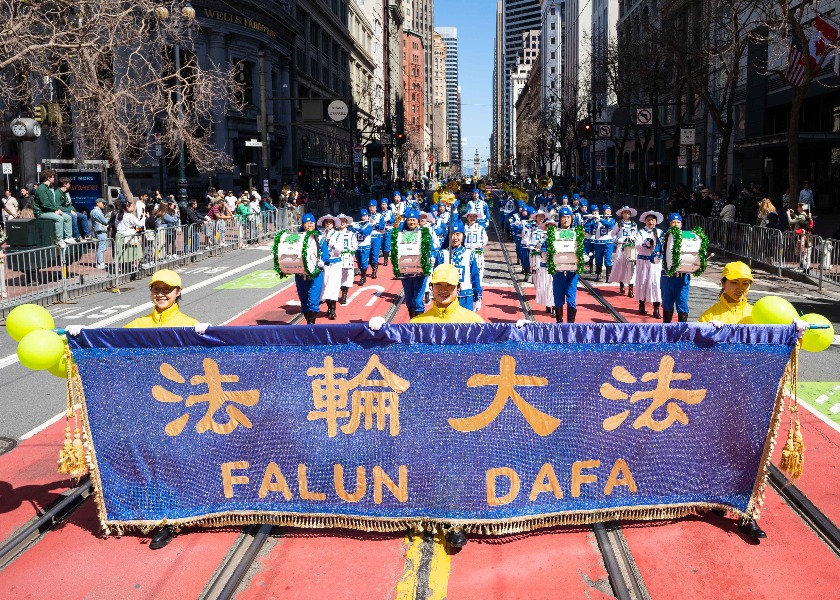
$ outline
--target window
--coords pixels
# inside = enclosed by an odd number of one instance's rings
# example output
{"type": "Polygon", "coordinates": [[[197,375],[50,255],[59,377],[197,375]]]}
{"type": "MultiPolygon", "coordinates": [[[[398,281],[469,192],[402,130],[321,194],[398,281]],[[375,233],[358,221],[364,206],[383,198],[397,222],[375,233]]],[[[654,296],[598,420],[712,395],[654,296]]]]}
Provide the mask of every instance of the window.
{"type": "Polygon", "coordinates": [[[556,52],[552,51],[550,54],[550,58],[553,59],[557,58],[556,57],[556,52]]]}
{"type": "Polygon", "coordinates": [[[556,24],[555,22],[551,22],[550,25],[550,29],[553,30],[551,31],[556,30],[556,24]]]}
{"type": "Polygon", "coordinates": [[[556,38],[552,37],[551,39],[550,37],[550,43],[551,45],[555,45],[556,43],[556,38]]]}
{"type": "Polygon", "coordinates": [[[317,23],[310,22],[309,29],[309,41],[313,48],[317,49],[319,47],[320,37],[320,32],[317,23]]]}
{"type": "Polygon", "coordinates": [[[551,67],[550,69],[550,73],[553,74],[557,73],[556,72],[556,68],[555,67],[551,67]]]}

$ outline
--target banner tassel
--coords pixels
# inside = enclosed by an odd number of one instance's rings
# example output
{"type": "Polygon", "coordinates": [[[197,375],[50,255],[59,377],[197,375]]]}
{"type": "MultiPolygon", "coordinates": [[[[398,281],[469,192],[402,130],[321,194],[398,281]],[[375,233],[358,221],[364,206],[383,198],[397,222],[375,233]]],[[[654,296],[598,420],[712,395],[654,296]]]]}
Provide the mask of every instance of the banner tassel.
{"type": "Polygon", "coordinates": [[[789,401],[788,405],[790,414],[788,436],[782,452],[780,467],[792,480],[798,479],[803,474],[804,458],[804,443],[799,420],[797,399],[798,389],[798,354],[801,343],[797,342],[788,367],[789,401]]]}
{"type": "Polygon", "coordinates": [[[77,367],[74,362],[69,347],[65,346],[65,359],[67,376],[66,412],[65,416],[66,422],[64,445],[59,454],[58,465],[58,471],[69,476],[75,480],[79,479],[87,473],[87,465],[84,447],[76,403],[81,387],[81,382],[77,367]],[[71,418],[73,420],[74,432],[71,436],[71,418]]]}

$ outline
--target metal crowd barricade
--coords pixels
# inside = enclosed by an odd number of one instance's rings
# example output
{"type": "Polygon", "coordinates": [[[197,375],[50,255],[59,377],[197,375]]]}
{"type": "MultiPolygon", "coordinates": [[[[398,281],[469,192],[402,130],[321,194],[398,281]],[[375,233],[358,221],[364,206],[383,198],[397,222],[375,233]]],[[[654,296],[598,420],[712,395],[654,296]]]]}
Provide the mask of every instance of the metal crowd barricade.
{"type": "Polygon", "coordinates": [[[65,289],[62,256],[63,250],[55,246],[19,251],[7,250],[0,269],[0,309],[10,308],[23,302],[55,297],[60,297],[65,289]]]}
{"type": "Polygon", "coordinates": [[[824,281],[835,284],[840,284],[840,240],[832,239],[823,239],[819,254],[820,259],[819,270],[819,285],[821,290],[824,281]]]}

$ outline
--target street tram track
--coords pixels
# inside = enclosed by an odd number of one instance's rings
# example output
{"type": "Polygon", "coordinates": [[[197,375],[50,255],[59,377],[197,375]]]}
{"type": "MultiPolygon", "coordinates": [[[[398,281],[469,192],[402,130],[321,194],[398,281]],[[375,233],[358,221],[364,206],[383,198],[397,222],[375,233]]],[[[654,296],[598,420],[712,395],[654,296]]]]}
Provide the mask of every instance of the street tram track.
{"type": "MultiPolygon", "coordinates": [[[[650,596],[634,558],[625,538],[620,524],[616,520],[603,523],[594,523],[592,527],[609,579],[612,591],[619,600],[649,600],[650,596]]],[[[495,214],[491,210],[491,219],[497,240],[503,251],[503,255],[526,319],[530,321],[536,321],[535,312],[515,276],[506,243],[501,237],[495,214]]],[[[579,279],[587,289],[618,322],[627,322],[600,294],[592,293],[595,289],[580,277],[579,279]]]]}

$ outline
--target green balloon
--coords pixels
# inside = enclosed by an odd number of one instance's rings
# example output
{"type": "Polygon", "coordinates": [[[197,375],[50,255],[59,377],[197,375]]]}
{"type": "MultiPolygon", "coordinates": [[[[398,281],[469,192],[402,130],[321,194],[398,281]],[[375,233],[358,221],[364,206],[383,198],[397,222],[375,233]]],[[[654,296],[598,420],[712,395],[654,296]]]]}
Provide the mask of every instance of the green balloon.
{"type": "Polygon", "coordinates": [[[45,370],[57,364],[64,354],[64,343],[58,334],[49,330],[36,330],[27,334],[19,343],[17,350],[17,355],[21,363],[26,367],[33,370],[45,370]]]}
{"type": "Polygon", "coordinates": [[[57,377],[62,378],[67,378],[66,365],[66,358],[63,354],[59,361],[54,365],[48,368],[48,372],[57,377]]]}
{"type": "Polygon", "coordinates": [[[47,309],[41,306],[33,304],[26,304],[15,307],[9,314],[6,320],[6,327],[9,334],[14,340],[19,342],[29,333],[36,330],[50,330],[54,328],[55,324],[52,316],[47,309]]]}
{"type": "Polygon", "coordinates": [[[801,318],[809,324],[818,325],[828,325],[829,329],[808,329],[803,336],[801,343],[802,349],[812,352],[819,352],[828,348],[834,340],[834,331],[833,324],[824,316],[814,313],[807,314],[801,318]]]}
{"type": "Polygon", "coordinates": [[[752,319],[755,324],[775,325],[788,325],[793,323],[793,321],[799,318],[797,311],[790,302],[778,296],[765,296],[757,301],[753,306],[752,313],[752,319]]]}

